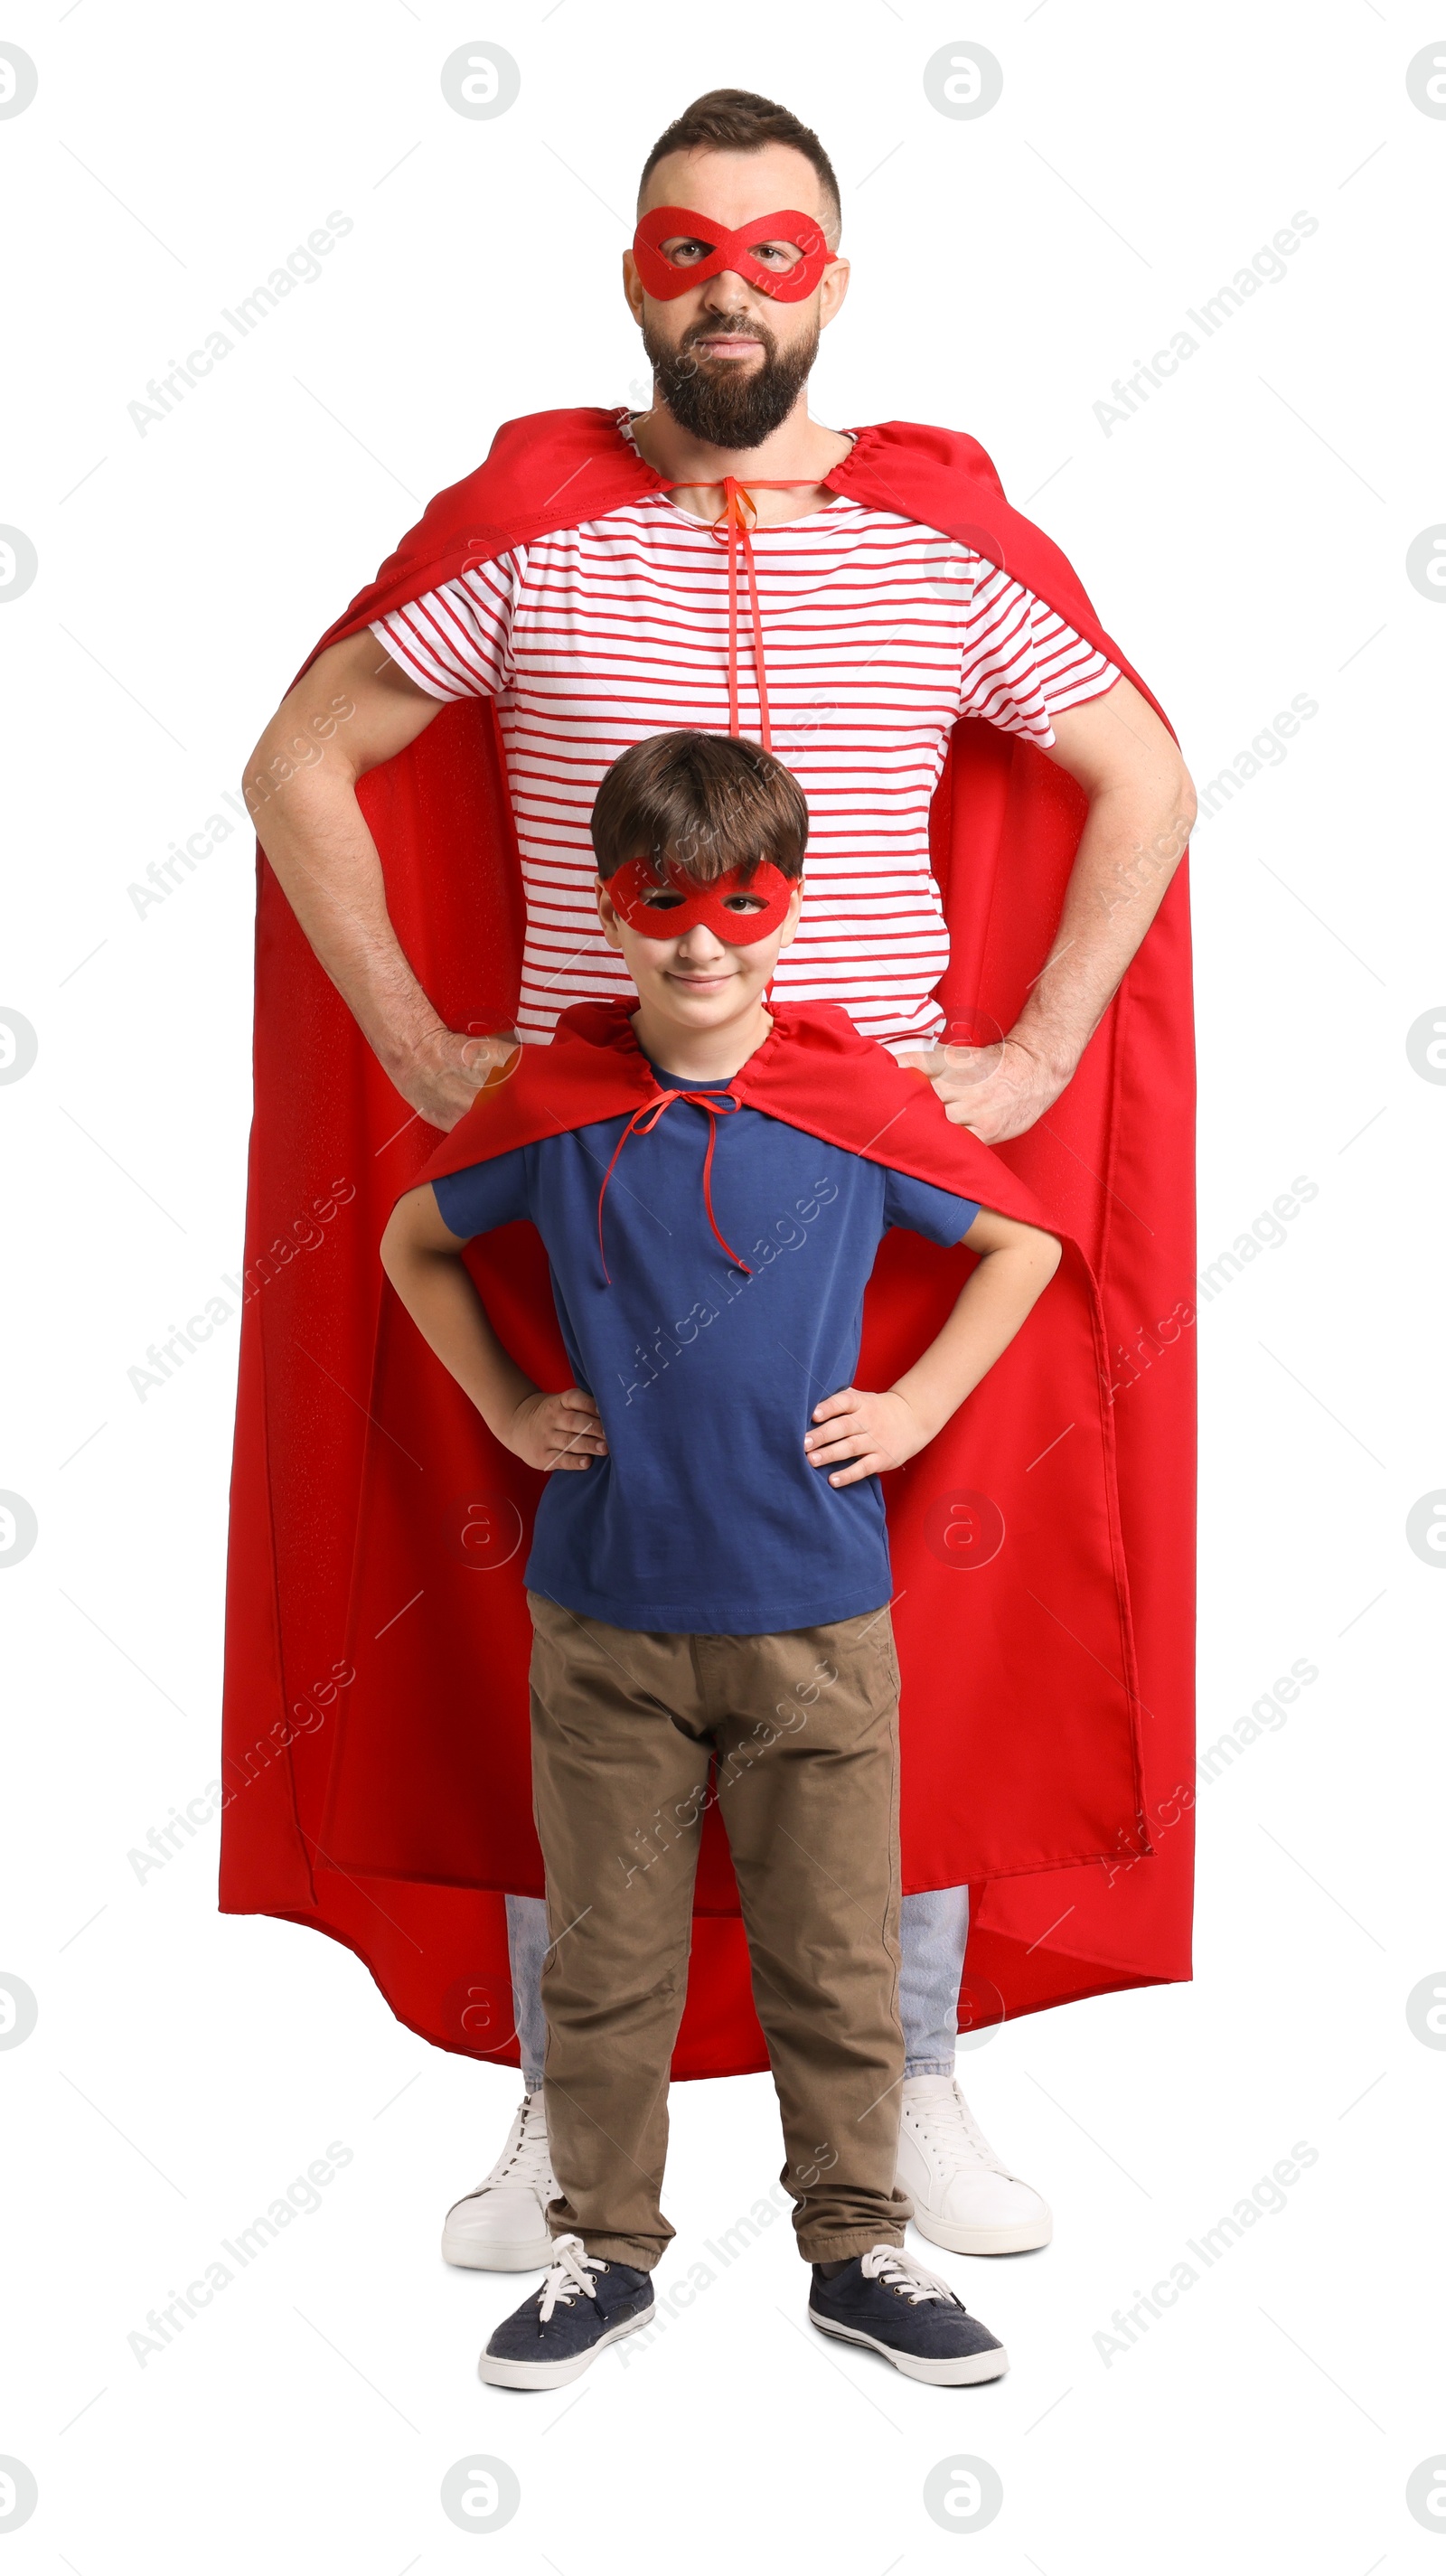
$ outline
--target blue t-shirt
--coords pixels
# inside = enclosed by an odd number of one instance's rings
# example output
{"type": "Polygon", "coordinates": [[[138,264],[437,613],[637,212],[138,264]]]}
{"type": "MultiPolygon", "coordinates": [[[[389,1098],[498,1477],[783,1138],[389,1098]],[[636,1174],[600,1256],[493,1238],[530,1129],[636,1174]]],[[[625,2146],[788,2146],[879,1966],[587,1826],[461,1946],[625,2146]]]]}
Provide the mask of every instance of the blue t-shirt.
{"type": "Polygon", "coordinates": [[[774,1633],[831,1622],[884,1606],[892,1592],[883,1496],[876,1476],[837,1489],[803,1451],[815,1403],[850,1384],[859,1354],[864,1292],[882,1235],[902,1226],[941,1246],[958,1243],[978,1213],[977,1203],[827,1145],[750,1107],[718,1112],[711,1184],[716,1223],[753,1275],[732,1268],[709,1227],[702,1182],[709,1113],[675,1099],[651,1130],[628,1138],[605,1194],[603,1226],[610,1285],[604,1281],[598,1238],[598,1192],[626,1120],[621,1115],[502,1154],[433,1183],[443,1222],[461,1238],[530,1218],[547,1248],[558,1319],[576,1383],[595,1398],[609,1446],[584,1469],[547,1474],[525,1576],[530,1588],[582,1614],[625,1628],[712,1634],[774,1633]]]}

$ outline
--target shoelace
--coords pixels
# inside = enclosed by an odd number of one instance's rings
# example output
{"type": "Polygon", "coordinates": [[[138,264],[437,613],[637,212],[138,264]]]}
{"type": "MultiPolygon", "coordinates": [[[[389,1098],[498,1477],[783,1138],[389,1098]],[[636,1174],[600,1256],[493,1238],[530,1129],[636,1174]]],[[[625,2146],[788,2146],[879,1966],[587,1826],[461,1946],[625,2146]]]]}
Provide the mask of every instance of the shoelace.
{"type": "Polygon", "coordinates": [[[883,2286],[907,2296],[911,2304],[922,2304],[935,2299],[962,2305],[950,2285],[924,2267],[902,2249],[882,2244],[874,2247],[862,2257],[862,2270],[866,2278],[879,2280],[883,2286]]]}
{"type": "MultiPolygon", "coordinates": [[[[759,516],[752,495],[753,490],[811,488],[818,478],[777,479],[752,477],[747,484],[728,474],[720,479],[725,498],[723,512],[710,525],[710,534],[728,549],[729,642],[728,649],[729,733],[736,738],[739,733],[738,641],[738,575],[740,558],[747,575],[760,712],[760,743],[765,750],[772,750],[762,626],[756,566],[750,534],[759,516]]],[[[669,489],[718,488],[719,477],[672,484],[669,489]]]]}
{"type": "Polygon", "coordinates": [[[543,2110],[543,2097],[540,2091],[527,2093],[518,2116],[516,2138],[511,2139],[479,2190],[515,2175],[517,2181],[536,2188],[551,2176],[550,2149],[543,2110]]]}
{"type": "Polygon", "coordinates": [[[738,1269],[751,1276],[749,1266],[732,1250],[717,1225],[711,1198],[711,1172],[718,1115],[737,1110],[743,1103],[730,1091],[708,1092],[679,1089],[660,1090],[655,1097],[634,1113],[622,1130],[599,1191],[597,1212],[599,1248],[605,1284],[611,1284],[603,1240],[603,1206],[608,1185],[625,1143],[631,1135],[649,1133],[672,1103],[679,1098],[707,1110],[710,1121],[703,1168],[703,1193],[708,1222],[721,1247],[738,1269]]]}
{"type": "Polygon", "coordinates": [[[547,2272],[540,2294],[539,2320],[543,2323],[549,2321],[556,2306],[570,2304],[580,2291],[595,2300],[596,2286],[589,2274],[608,2269],[604,2259],[586,2257],[582,2238],[569,2233],[553,2240],[553,2260],[547,2272]]]}
{"type": "Polygon", "coordinates": [[[971,2160],[959,2153],[958,2132],[962,2130],[978,2161],[1005,2178],[1010,2178],[1008,2171],[982,2132],[955,2086],[952,2105],[941,2101],[908,2105],[907,2117],[923,2134],[927,2143],[949,2171],[962,2169],[971,2160]]]}

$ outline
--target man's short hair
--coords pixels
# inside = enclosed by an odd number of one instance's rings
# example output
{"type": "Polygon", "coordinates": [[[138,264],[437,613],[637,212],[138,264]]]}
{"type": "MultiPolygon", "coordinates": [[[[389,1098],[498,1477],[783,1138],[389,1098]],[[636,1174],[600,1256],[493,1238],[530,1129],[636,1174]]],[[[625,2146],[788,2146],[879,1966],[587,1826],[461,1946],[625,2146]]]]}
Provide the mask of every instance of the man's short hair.
{"type": "Polygon", "coordinates": [[[754,742],[698,730],[674,730],[647,737],[619,755],[605,774],[592,809],[591,830],[599,876],[606,881],[631,859],[649,857],[660,885],[665,882],[664,865],[671,861],[700,884],[709,884],[736,867],[746,870],[767,858],[788,878],[801,877],[809,825],[806,799],[789,769],[754,742]]]}
{"type": "Polygon", "coordinates": [[[816,134],[784,107],[757,94],[734,88],[718,88],[697,98],[658,138],[645,162],[639,184],[639,205],[651,173],[660,161],[674,153],[698,149],[756,151],[776,142],[799,151],[812,165],[821,181],[825,200],[823,229],[835,249],[841,228],[841,196],[832,162],[816,134]]]}

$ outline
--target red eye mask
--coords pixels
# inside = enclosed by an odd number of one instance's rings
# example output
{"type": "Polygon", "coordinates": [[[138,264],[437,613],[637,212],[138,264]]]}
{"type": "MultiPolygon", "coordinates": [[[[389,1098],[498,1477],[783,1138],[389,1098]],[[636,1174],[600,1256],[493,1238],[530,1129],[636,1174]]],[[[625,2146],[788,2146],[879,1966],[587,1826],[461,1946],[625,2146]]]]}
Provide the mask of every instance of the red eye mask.
{"type": "Polygon", "coordinates": [[[628,926],[647,937],[660,940],[679,938],[701,923],[729,946],[751,945],[767,937],[784,924],[794,885],[771,861],[763,860],[750,873],[739,867],[703,886],[672,862],[667,865],[666,883],[660,883],[650,860],[639,857],[626,863],[605,883],[615,909],[628,926]],[[740,913],[728,909],[728,898],[748,896],[757,907],[740,913]]]}
{"type": "Polygon", "coordinates": [[[645,291],[656,300],[673,300],[695,283],[730,269],[758,290],[779,301],[799,301],[813,292],[832,256],[818,223],[798,210],[780,210],[759,217],[732,231],[691,209],[666,207],[652,209],[638,224],[632,249],[645,291]],[[706,258],[681,264],[668,257],[661,247],[665,239],[681,236],[710,245],[706,258]],[[777,242],[789,243],[801,255],[785,269],[771,268],[755,256],[755,250],[777,242]]]}

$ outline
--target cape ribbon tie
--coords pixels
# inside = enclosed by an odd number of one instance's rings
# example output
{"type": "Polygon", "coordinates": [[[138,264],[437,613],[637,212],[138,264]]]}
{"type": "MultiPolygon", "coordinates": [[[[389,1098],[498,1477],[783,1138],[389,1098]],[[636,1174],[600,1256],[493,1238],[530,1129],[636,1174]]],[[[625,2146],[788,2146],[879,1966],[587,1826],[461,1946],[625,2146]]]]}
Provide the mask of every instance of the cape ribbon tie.
{"type": "MultiPolygon", "coordinates": [[[[756,561],[751,547],[751,531],[757,522],[757,507],[752,495],[755,490],[810,489],[818,478],[773,479],[752,477],[747,484],[728,474],[720,479],[725,498],[723,513],[709,525],[714,540],[727,546],[729,627],[728,650],[729,733],[739,737],[738,645],[738,571],[740,556],[747,574],[754,648],[754,659],[760,706],[760,738],[763,749],[772,750],[756,561]]],[[[673,483],[670,490],[719,488],[719,478],[673,483]]]]}
{"type": "Polygon", "coordinates": [[[651,1132],[671,1104],[679,1098],[707,1110],[710,1120],[703,1167],[703,1197],[711,1231],[732,1263],[750,1277],[751,1270],[730,1247],[717,1225],[711,1198],[711,1170],[719,1113],[737,1111],[743,1104],[731,1091],[709,1092],[672,1088],[660,1091],[656,1097],[635,1111],[624,1127],[603,1178],[598,1199],[598,1240],[605,1284],[612,1285],[603,1242],[603,1206],[607,1188],[625,1143],[631,1135],[651,1132]]]}

